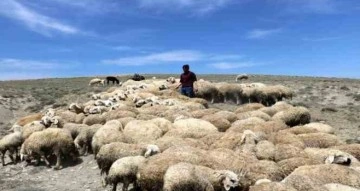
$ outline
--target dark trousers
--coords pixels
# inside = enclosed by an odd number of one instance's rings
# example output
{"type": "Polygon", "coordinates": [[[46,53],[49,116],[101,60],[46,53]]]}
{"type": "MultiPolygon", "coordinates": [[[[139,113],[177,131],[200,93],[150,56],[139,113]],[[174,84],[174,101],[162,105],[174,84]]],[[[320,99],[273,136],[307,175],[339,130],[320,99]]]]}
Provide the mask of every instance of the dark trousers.
{"type": "Polygon", "coordinates": [[[185,95],[191,98],[195,97],[194,90],[193,92],[193,87],[182,87],[181,90],[181,94],[184,95],[185,95]]]}

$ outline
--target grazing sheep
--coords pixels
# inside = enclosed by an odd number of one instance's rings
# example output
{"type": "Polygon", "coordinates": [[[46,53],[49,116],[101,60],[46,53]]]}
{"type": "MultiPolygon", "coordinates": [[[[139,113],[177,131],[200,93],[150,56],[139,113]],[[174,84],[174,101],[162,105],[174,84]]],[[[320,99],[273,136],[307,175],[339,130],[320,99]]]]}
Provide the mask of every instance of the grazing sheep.
{"type": "Polygon", "coordinates": [[[23,141],[23,139],[20,132],[14,132],[3,137],[0,141],[0,147],[1,161],[3,166],[5,166],[5,160],[4,160],[6,152],[8,151],[8,155],[14,165],[15,162],[18,157],[18,149],[21,145],[23,141]],[[15,152],[15,160],[13,156],[13,155],[15,152]]]}
{"type": "Polygon", "coordinates": [[[74,141],[74,143],[79,152],[80,155],[86,155],[88,154],[90,149],[91,149],[91,145],[92,139],[95,133],[99,130],[102,125],[98,124],[96,124],[85,128],[81,128],[80,132],[79,132],[74,141]]]}
{"type": "Polygon", "coordinates": [[[206,100],[211,102],[212,103],[216,103],[214,102],[218,101],[220,93],[214,84],[213,84],[209,82],[204,81],[204,82],[197,81],[196,83],[195,81],[195,87],[197,87],[196,97],[202,98],[206,100]]]}
{"type": "Polygon", "coordinates": [[[235,122],[237,119],[238,121],[238,119],[235,113],[228,111],[219,111],[214,114],[216,115],[226,119],[231,123],[235,122]]]}
{"type": "Polygon", "coordinates": [[[105,145],[101,147],[96,157],[96,160],[102,175],[104,174],[108,174],[110,168],[113,163],[114,162],[118,159],[129,156],[143,156],[147,158],[158,153],[160,153],[160,149],[155,145],[130,144],[119,142],[114,142],[105,145]]]}
{"type": "Polygon", "coordinates": [[[287,125],[292,127],[298,125],[303,124],[301,125],[309,123],[311,118],[309,110],[303,107],[293,107],[293,108],[283,111],[281,111],[275,114],[272,118],[275,120],[280,120],[284,121],[287,125]]]}
{"type": "Polygon", "coordinates": [[[201,118],[207,115],[210,115],[215,113],[219,111],[219,110],[214,108],[210,108],[208,109],[202,109],[196,110],[191,112],[191,115],[195,118],[201,118]]]}
{"type": "Polygon", "coordinates": [[[228,170],[214,170],[210,168],[202,166],[193,165],[189,163],[179,163],[169,167],[166,172],[164,176],[164,185],[163,190],[166,191],[194,190],[215,191],[220,191],[224,188],[227,191],[238,186],[239,184],[239,179],[237,175],[233,172],[228,170]]]}
{"type": "Polygon", "coordinates": [[[304,152],[303,149],[300,148],[289,144],[278,144],[275,146],[275,150],[274,159],[276,162],[291,158],[296,157],[304,156],[304,152]]]}
{"type": "MultiPolygon", "coordinates": [[[[230,132],[237,132],[241,133],[245,130],[248,130],[257,131],[257,128],[262,124],[266,122],[262,119],[257,117],[251,117],[249,118],[235,121],[227,131],[230,132]]],[[[261,132],[261,129],[260,130],[261,132]]]]}
{"type": "Polygon", "coordinates": [[[94,134],[91,145],[92,145],[92,150],[94,154],[95,159],[96,157],[98,152],[103,145],[108,144],[114,142],[126,142],[126,138],[120,130],[122,129],[122,125],[119,121],[115,120],[111,120],[113,121],[109,121],[104,125],[94,134]]]}
{"type": "Polygon", "coordinates": [[[256,144],[255,153],[256,153],[256,157],[260,160],[274,160],[275,156],[275,149],[276,151],[274,144],[268,141],[264,140],[256,144]]]}
{"type": "Polygon", "coordinates": [[[89,126],[85,124],[68,123],[65,123],[63,127],[63,129],[69,131],[73,139],[75,139],[82,130],[83,129],[89,128],[89,126]]]}
{"type": "Polygon", "coordinates": [[[150,121],[133,120],[128,123],[125,127],[123,132],[124,134],[127,138],[129,142],[134,143],[147,143],[155,140],[161,137],[164,133],[156,124],[150,121]]]}
{"type": "Polygon", "coordinates": [[[254,160],[245,165],[245,169],[247,173],[245,177],[244,176],[245,181],[241,184],[246,188],[250,186],[255,184],[257,180],[262,179],[268,179],[272,181],[279,181],[283,179],[281,171],[279,167],[276,163],[272,161],[262,160],[254,160]]]}
{"type": "Polygon", "coordinates": [[[121,109],[118,109],[110,111],[105,114],[106,121],[128,117],[135,118],[136,116],[136,114],[134,112],[126,110],[121,109]]]}
{"type": "Polygon", "coordinates": [[[70,134],[66,131],[62,129],[54,128],[49,128],[42,131],[33,133],[28,139],[26,139],[21,148],[20,154],[22,159],[29,161],[34,158],[38,161],[36,162],[39,163],[41,157],[44,160],[47,166],[51,166],[46,156],[53,154],[58,158],[56,164],[55,169],[62,169],[61,161],[62,157],[69,155],[75,159],[77,155],[76,149],[70,134]]]}
{"type": "Polygon", "coordinates": [[[222,102],[225,103],[229,102],[227,101],[232,101],[237,104],[239,105],[241,103],[241,99],[242,91],[241,87],[236,84],[220,83],[216,85],[220,94],[223,98],[222,102]]]}
{"type": "Polygon", "coordinates": [[[169,131],[165,134],[165,136],[169,136],[187,138],[200,138],[212,133],[218,132],[217,128],[214,125],[207,121],[193,118],[188,118],[190,119],[183,119],[175,121],[173,125],[175,127],[169,131]]]}
{"type": "Polygon", "coordinates": [[[246,80],[250,77],[246,74],[239,74],[238,76],[237,74],[235,81],[237,82],[242,80],[246,80]]]}
{"type": "Polygon", "coordinates": [[[112,191],[116,191],[117,185],[119,183],[123,183],[123,187],[122,189],[123,191],[127,191],[128,189],[129,184],[133,183],[134,184],[134,188],[137,188],[136,180],[136,176],[139,168],[144,164],[146,160],[145,157],[141,156],[128,156],[130,157],[125,157],[117,160],[112,164],[108,175],[105,179],[105,185],[110,184],[113,186],[112,191]]]}
{"type": "Polygon", "coordinates": [[[303,166],[299,167],[282,181],[285,184],[293,187],[299,191],[304,191],[313,190],[318,186],[330,183],[335,183],[350,186],[357,188],[360,188],[360,173],[356,170],[345,166],[339,165],[333,165],[323,164],[321,165],[317,165],[303,166]]]}
{"type": "Polygon", "coordinates": [[[197,139],[188,138],[172,137],[161,137],[153,142],[153,144],[157,145],[160,149],[162,151],[174,146],[189,146],[205,150],[208,149],[208,145],[205,144],[201,141],[197,139]]]}
{"type": "Polygon", "coordinates": [[[277,132],[279,133],[274,133],[269,136],[268,140],[274,144],[274,145],[281,144],[286,144],[294,146],[302,149],[306,147],[305,146],[303,140],[301,139],[297,136],[293,134],[285,132],[277,132]]]}
{"type": "Polygon", "coordinates": [[[301,166],[321,164],[321,163],[317,161],[310,158],[304,157],[293,157],[295,158],[290,158],[282,160],[278,162],[277,163],[280,168],[282,175],[282,177],[286,177],[290,174],[297,168],[301,166]]]}
{"type": "Polygon", "coordinates": [[[262,119],[266,121],[268,121],[272,118],[270,116],[263,112],[259,111],[249,111],[247,112],[238,113],[237,115],[237,117],[239,120],[246,119],[252,117],[257,117],[262,119]]]}
{"type": "Polygon", "coordinates": [[[353,156],[351,154],[334,149],[308,148],[304,149],[305,155],[302,156],[304,156],[310,158],[315,161],[319,164],[336,164],[349,165],[353,166],[356,165],[360,165],[359,161],[353,156]]]}
{"type": "Polygon", "coordinates": [[[95,78],[91,80],[90,79],[89,86],[100,85],[104,86],[105,84],[105,80],[99,79],[100,78],[95,78]]]}

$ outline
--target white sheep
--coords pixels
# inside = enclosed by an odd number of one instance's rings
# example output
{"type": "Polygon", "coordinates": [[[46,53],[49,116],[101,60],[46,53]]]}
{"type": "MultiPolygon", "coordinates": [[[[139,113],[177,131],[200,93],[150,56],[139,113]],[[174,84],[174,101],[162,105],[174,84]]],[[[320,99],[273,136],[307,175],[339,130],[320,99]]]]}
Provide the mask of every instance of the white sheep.
{"type": "Polygon", "coordinates": [[[90,79],[89,86],[100,85],[104,86],[105,84],[105,80],[97,78],[95,78],[91,80],[90,79]]]}
{"type": "Polygon", "coordinates": [[[169,167],[165,174],[164,179],[164,186],[163,190],[166,191],[189,190],[219,191],[223,188],[227,191],[238,186],[239,184],[239,178],[234,172],[226,170],[214,170],[210,168],[202,166],[193,165],[189,163],[179,163],[169,167]]]}
{"type": "Polygon", "coordinates": [[[12,162],[15,163],[19,155],[18,154],[18,149],[21,145],[23,141],[22,137],[20,132],[16,132],[5,136],[0,140],[0,147],[1,161],[3,166],[5,166],[5,160],[4,160],[6,152],[8,151],[8,155],[12,162]],[[13,155],[15,152],[15,160],[13,156],[13,155]]]}
{"type": "Polygon", "coordinates": [[[116,191],[117,185],[119,183],[123,183],[123,191],[127,191],[128,189],[129,184],[133,183],[135,188],[137,188],[136,181],[136,176],[139,168],[145,163],[146,159],[145,157],[141,156],[128,156],[130,157],[125,157],[117,160],[111,165],[108,176],[105,178],[105,182],[104,187],[108,184],[112,184],[113,188],[112,187],[112,191],[116,191]]]}

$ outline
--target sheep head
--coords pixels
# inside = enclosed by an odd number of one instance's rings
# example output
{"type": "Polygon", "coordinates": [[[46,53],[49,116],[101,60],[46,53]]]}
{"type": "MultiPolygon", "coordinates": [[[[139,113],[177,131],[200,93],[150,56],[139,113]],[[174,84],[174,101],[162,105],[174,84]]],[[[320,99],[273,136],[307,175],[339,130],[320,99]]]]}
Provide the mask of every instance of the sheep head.
{"type": "Polygon", "coordinates": [[[258,142],[259,138],[253,131],[249,130],[245,130],[243,133],[243,135],[242,135],[240,143],[242,144],[247,143],[251,143],[249,142],[256,144],[258,142]]]}
{"type": "Polygon", "coordinates": [[[230,189],[238,186],[239,184],[239,180],[238,176],[234,172],[226,170],[222,170],[224,171],[220,171],[216,172],[220,174],[218,174],[218,177],[221,183],[225,189],[226,191],[230,190],[230,189]]]}
{"type": "Polygon", "coordinates": [[[153,155],[160,153],[160,150],[158,146],[156,145],[147,145],[146,150],[145,154],[144,152],[144,157],[147,158],[153,155]]]}
{"type": "Polygon", "coordinates": [[[334,164],[349,165],[351,164],[351,160],[350,157],[342,155],[332,155],[328,156],[325,160],[325,164],[334,164]]]}

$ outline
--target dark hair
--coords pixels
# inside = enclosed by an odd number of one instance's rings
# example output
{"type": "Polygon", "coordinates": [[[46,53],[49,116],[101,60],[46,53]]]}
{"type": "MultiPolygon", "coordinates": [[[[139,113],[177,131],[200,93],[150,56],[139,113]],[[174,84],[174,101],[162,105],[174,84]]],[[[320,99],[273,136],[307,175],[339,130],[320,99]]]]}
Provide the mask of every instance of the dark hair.
{"type": "Polygon", "coordinates": [[[189,69],[190,68],[188,64],[184,65],[183,65],[182,69],[183,68],[189,69]]]}

